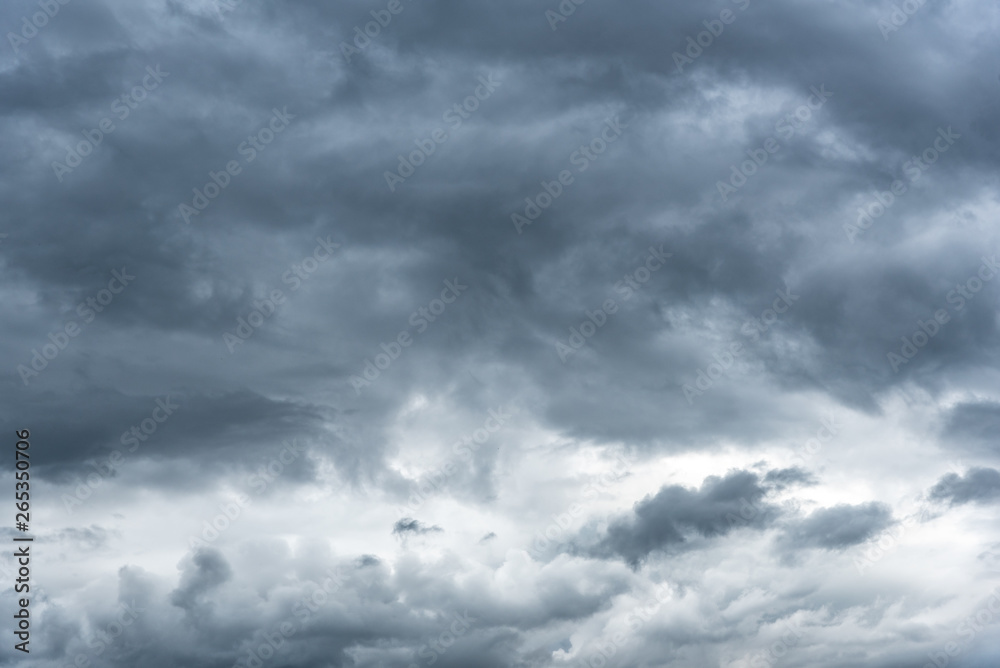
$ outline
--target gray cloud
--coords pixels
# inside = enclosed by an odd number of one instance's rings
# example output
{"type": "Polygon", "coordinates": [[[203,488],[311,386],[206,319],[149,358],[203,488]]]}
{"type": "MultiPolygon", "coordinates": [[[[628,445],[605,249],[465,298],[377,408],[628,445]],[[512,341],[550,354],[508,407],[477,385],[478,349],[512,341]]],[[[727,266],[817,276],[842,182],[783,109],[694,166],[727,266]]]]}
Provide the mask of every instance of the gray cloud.
{"type": "Polygon", "coordinates": [[[232,575],[232,570],[220,552],[209,548],[202,548],[187,558],[182,567],[182,575],[179,587],[171,593],[170,599],[172,604],[190,611],[196,602],[198,597],[208,592],[229,580],[232,575]]]}
{"type": "Polygon", "coordinates": [[[796,485],[814,485],[818,482],[815,476],[811,473],[800,467],[790,467],[788,468],[768,471],[763,478],[763,483],[772,485],[778,489],[796,485]]]}
{"type": "Polygon", "coordinates": [[[942,428],[942,438],[958,443],[971,453],[980,455],[997,456],[1000,450],[995,434],[1000,426],[1000,404],[993,402],[977,402],[973,403],[961,403],[955,406],[947,417],[947,421],[942,428]]]}
{"type": "Polygon", "coordinates": [[[426,526],[417,520],[410,518],[404,518],[399,520],[394,524],[392,533],[396,535],[403,535],[410,533],[419,535],[444,531],[439,526],[426,526]]]}
{"type": "Polygon", "coordinates": [[[645,498],[635,505],[632,515],[613,520],[608,527],[606,536],[593,548],[594,554],[601,556],[619,556],[636,567],[654,551],[667,551],[685,546],[691,536],[710,538],[721,536],[741,527],[764,528],[775,519],[779,511],[775,506],[762,502],[768,490],[761,485],[757,474],[745,471],[734,471],[723,477],[713,476],[706,478],[700,489],[690,489],[677,485],[665,486],[654,496],[645,498]]]}
{"type": "MultiPolygon", "coordinates": [[[[981,606],[982,574],[967,567],[998,544],[990,511],[997,492],[997,289],[995,276],[998,147],[996,9],[981,2],[923,3],[895,31],[883,32],[895,3],[720,0],[714,3],[503,2],[367,2],[217,3],[213,0],[15,1],[0,7],[0,144],[2,318],[0,421],[8,431],[31,429],[33,520],[41,546],[30,668],[72,665],[229,667],[247,660],[285,621],[297,625],[266,665],[303,666],[517,666],[585,665],[604,648],[619,665],[742,665],[789,633],[778,621],[801,624],[802,637],[780,660],[790,666],[916,666],[954,640],[954,628],[981,606]],[[944,517],[914,526],[860,578],[850,562],[856,549],[931,499],[944,517]],[[98,654],[92,636],[133,602],[144,611],[98,654]],[[953,522],[968,539],[941,552],[937,522],[953,522]],[[654,582],[672,585],[669,603],[644,617],[654,582]],[[189,551],[206,520],[219,532],[206,552],[189,551]],[[413,173],[390,191],[385,176],[416,155],[413,173]],[[445,648],[454,618],[469,613],[476,622],[445,648]],[[470,286],[439,313],[445,280],[470,286]],[[494,431],[486,419],[500,407],[517,413],[494,431]],[[518,232],[510,217],[534,206],[539,214],[518,232]],[[112,271],[135,275],[120,292],[111,292],[112,271]],[[268,126],[276,109],[289,120],[280,133],[268,126]],[[753,172],[722,201],[736,172],[753,172]],[[646,263],[652,248],[666,255],[655,271],[646,263]],[[808,103],[820,86],[831,94],[819,107],[808,103]],[[623,126],[614,142],[601,137],[609,123],[623,126]],[[339,245],[327,260],[314,253],[323,243],[339,245]],[[151,70],[166,73],[155,88],[143,82],[151,70]],[[186,221],[180,205],[206,204],[186,221]],[[500,82],[486,97],[480,79],[500,82]]],[[[959,661],[994,665],[982,635],[962,647],[959,661]]]]}
{"type": "Polygon", "coordinates": [[[891,509],[883,503],[871,502],[864,504],[850,505],[845,504],[817,510],[791,526],[782,541],[794,549],[809,548],[819,548],[829,550],[840,550],[865,542],[890,526],[893,522],[891,509]]]}
{"type": "Polygon", "coordinates": [[[973,502],[980,503],[987,503],[1000,498],[1000,471],[990,468],[972,468],[963,476],[954,473],[950,473],[942,477],[929,492],[929,497],[934,500],[947,501],[952,505],[960,505],[973,502]]]}

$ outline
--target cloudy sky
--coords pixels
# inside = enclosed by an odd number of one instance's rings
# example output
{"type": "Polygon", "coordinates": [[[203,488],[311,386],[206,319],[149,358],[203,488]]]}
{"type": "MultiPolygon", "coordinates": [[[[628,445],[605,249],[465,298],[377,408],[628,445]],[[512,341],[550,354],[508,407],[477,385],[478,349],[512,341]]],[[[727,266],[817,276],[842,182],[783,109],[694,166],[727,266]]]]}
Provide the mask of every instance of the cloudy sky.
{"type": "MultiPolygon", "coordinates": [[[[702,668],[996,666],[1000,661],[1000,249],[999,8],[981,0],[715,0],[709,2],[318,0],[10,0],[1,9],[0,75],[2,348],[1,420],[11,446],[14,430],[30,429],[33,549],[30,654],[17,653],[7,624],[1,664],[29,668],[99,667],[454,668],[661,666],[702,668]]],[[[2,558],[4,615],[16,607],[10,547],[2,558]]],[[[7,455],[4,478],[13,492],[13,456],[7,455]]]]}

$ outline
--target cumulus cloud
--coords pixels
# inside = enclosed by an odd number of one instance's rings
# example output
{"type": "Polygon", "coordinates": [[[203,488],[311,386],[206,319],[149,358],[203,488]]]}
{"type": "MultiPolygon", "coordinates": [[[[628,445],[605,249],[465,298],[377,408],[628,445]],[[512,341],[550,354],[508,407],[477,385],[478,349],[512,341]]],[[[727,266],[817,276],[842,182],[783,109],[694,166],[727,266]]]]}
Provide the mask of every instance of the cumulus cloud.
{"type": "Polygon", "coordinates": [[[960,505],[970,503],[988,503],[1000,498],[1000,471],[990,468],[973,468],[966,472],[964,476],[954,473],[950,473],[942,477],[929,491],[929,497],[933,500],[946,501],[952,505],[960,505]]]}
{"type": "Polygon", "coordinates": [[[611,521],[604,537],[593,549],[593,553],[600,556],[617,555],[635,567],[651,553],[686,546],[691,536],[710,538],[721,536],[741,527],[762,528],[774,520],[779,510],[771,504],[762,503],[767,491],[756,474],[748,471],[733,471],[723,477],[713,476],[706,478],[699,489],[691,489],[677,485],[665,486],[655,496],[647,497],[636,504],[631,514],[611,521]]]}
{"type": "Polygon", "coordinates": [[[205,594],[230,579],[232,574],[231,568],[221,553],[217,550],[206,548],[202,548],[188,557],[181,567],[182,573],[181,580],[178,588],[171,593],[171,602],[176,606],[189,610],[194,604],[198,596],[205,594]]]}
{"type": "Polygon", "coordinates": [[[805,548],[819,548],[829,550],[840,550],[865,542],[891,525],[893,521],[891,509],[883,503],[871,502],[863,504],[853,505],[843,504],[814,511],[801,520],[793,524],[783,538],[792,547],[800,549],[805,548]]]}

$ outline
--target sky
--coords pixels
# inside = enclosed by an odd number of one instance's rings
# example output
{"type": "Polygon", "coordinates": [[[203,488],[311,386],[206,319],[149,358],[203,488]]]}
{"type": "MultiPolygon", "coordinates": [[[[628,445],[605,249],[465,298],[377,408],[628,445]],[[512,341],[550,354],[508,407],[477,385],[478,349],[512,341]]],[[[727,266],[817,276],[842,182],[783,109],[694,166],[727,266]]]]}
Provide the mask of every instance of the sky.
{"type": "MultiPolygon", "coordinates": [[[[0,7],[0,295],[0,416],[5,432],[31,431],[31,652],[20,652],[6,623],[0,665],[30,668],[244,668],[991,667],[1000,664],[1000,237],[999,8],[980,0],[714,0],[708,3],[592,0],[472,1],[11,0],[0,7]]],[[[4,615],[17,609],[12,516],[1,563],[4,615]]],[[[13,494],[15,458],[6,456],[3,480],[13,494]]]]}

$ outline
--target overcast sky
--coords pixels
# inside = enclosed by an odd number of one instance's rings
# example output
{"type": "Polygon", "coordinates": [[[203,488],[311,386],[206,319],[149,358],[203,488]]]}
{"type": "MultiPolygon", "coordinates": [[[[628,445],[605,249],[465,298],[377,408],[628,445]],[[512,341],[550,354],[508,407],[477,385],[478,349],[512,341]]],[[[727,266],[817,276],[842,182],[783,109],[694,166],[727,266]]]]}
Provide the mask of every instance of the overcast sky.
{"type": "MultiPolygon", "coordinates": [[[[30,667],[371,668],[645,667],[984,668],[1000,665],[1000,231],[1000,9],[982,0],[714,0],[710,3],[594,0],[285,0],[10,0],[0,10],[0,257],[3,360],[0,412],[5,431],[32,432],[33,621],[30,656],[16,651],[6,630],[2,665],[30,667]]],[[[15,609],[11,550],[5,547],[3,610],[15,609]]]]}

